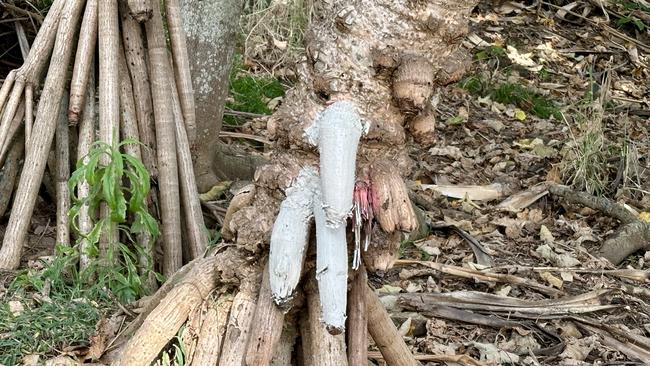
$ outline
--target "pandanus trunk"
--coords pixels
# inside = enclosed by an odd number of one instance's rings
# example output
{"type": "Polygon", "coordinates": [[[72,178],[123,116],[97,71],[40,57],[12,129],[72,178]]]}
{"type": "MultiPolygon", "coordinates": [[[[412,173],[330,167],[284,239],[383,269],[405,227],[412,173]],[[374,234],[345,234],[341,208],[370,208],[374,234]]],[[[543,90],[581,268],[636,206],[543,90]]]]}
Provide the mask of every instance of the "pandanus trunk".
{"type": "MultiPolygon", "coordinates": [[[[363,363],[366,353],[356,348],[366,346],[366,329],[391,365],[418,365],[374,292],[367,287],[365,274],[354,271],[383,272],[392,266],[403,232],[415,229],[417,222],[404,181],[413,166],[406,149],[409,122],[421,115],[431,115],[430,100],[437,87],[462,76],[457,67],[443,61],[457,54],[460,41],[467,31],[466,17],[474,4],[474,0],[418,2],[410,0],[360,0],[353,2],[320,1],[315,3],[316,18],[309,31],[306,62],[298,66],[299,82],[285,98],[281,107],[268,121],[267,130],[273,145],[269,163],[256,169],[254,186],[245,188],[235,196],[224,220],[223,237],[242,260],[259,267],[266,261],[269,245],[273,246],[259,291],[243,291],[233,301],[218,364],[271,365],[274,355],[286,355],[292,344],[292,332],[283,332],[283,327],[296,327],[295,315],[302,313],[300,346],[294,353],[307,365],[341,365],[363,363]],[[302,182],[305,170],[312,170],[319,184],[309,185],[302,182]],[[354,253],[354,269],[350,268],[349,253],[354,253]],[[305,292],[306,304],[297,301],[305,292]],[[347,296],[355,301],[346,307],[347,296]],[[355,281],[351,288],[347,282],[349,277],[355,281]],[[354,228],[357,239],[349,232],[354,228]]],[[[182,314],[164,324],[172,299],[183,293],[192,307],[199,306],[201,299],[187,289],[188,283],[184,281],[161,302],[160,309],[138,318],[145,321],[125,349],[123,361],[133,356],[130,352],[144,347],[143,340],[164,333],[142,363],[148,363],[175,333],[191,309],[185,303],[182,314]]],[[[201,87],[196,86],[198,70],[191,65],[197,94],[198,144],[201,139],[201,87]]],[[[204,50],[192,44],[196,30],[186,28],[191,50],[204,50]]],[[[191,28],[196,22],[188,20],[183,25],[191,28]]],[[[155,100],[157,89],[166,85],[153,86],[155,100]]],[[[275,363],[287,358],[277,356],[275,363]]]]}
{"type": "MultiPolygon", "coordinates": [[[[352,316],[349,324],[355,327],[350,343],[364,348],[365,327],[366,309],[349,306],[353,314],[346,314],[347,277],[365,281],[364,275],[348,275],[350,253],[354,253],[354,266],[359,267],[361,256],[369,273],[391,269],[396,257],[402,233],[414,230],[418,225],[405,182],[413,164],[406,150],[407,139],[431,144],[433,129],[424,134],[421,128],[409,128],[425,116],[431,121],[435,118],[429,101],[437,88],[462,77],[464,61],[453,64],[443,61],[463,54],[458,45],[468,30],[466,19],[475,2],[471,0],[451,3],[446,1],[423,2],[362,0],[350,5],[334,2],[317,2],[315,10],[318,15],[309,32],[307,61],[297,67],[300,81],[287,96],[279,110],[268,120],[267,131],[275,144],[270,163],[257,169],[255,190],[245,206],[230,210],[225,225],[227,235],[241,247],[262,255],[271,238],[272,264],[279,248],[289,248],[286,243],[278,246],[274,241],[282,224],[277,221],[286,219],[286,204],[293,196],[280,194],[295,185],[302,168],[319,166],[320,188],[314,197],[315,234],[316,264],[317,291],[308,294],[311,344],[307,348],[318,352],[324,333],[315,341],[314,326],[333,335],[345,332],[345,316],[352,316]],[[348,234],[353,226],[357,237],[348,234]]],[[[362,283],[356,283],[352,293],[356,301],[370,301],[366,306],[374,305],[362,283]]],[[[293,251],[291,265],[284,265],[295,273],[303,264],[302,251],[293,251]]],[[[282,296],[289,294],[295,286],[282,271],[270,273],[286,280],[281,284],[291,286],[282,296]]],[[[366,353],[355,350],[337,362],[362,359],[366,353]]],[[[303,213],[292,228],[301,227],[307,220],[303,213]]],[[[400,364],[418,364],[406,354],[400,364]]],[[[386,357],[393,357],[396,349],[407,350],[403,341],[386,357]]],[[[308,257],[303,266],[313,268],[313,258],[308,257]]],[[[315,275],[303,269],[302,278],[315,275]]],[[[308,355],[309,360],[321,360],[320,356],[308,355]]]]}

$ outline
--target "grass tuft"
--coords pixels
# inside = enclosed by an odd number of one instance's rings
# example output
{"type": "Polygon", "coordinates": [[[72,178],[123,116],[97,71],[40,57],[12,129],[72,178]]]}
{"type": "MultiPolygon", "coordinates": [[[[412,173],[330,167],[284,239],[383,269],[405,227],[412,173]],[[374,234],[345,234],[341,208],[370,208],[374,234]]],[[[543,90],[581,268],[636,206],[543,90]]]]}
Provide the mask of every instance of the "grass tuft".
{"type": "Polygon", "coordinates": [[[502,104],[509,104],[514,105],[523,110],[540,118],[547,119],[552,116],[559,120],[561,116],[560,110],[555,103],[544,96],[522,86],[522,85],[511,83],[505,83],[491,84],[486,80],[479,76],[471,76],[459,82],[459,86],[467,91],[471,94],[483,97],[489,96],[493,100],[502,104]]]}
{"type": "MultiPolygon", "coordinates": [[[[269,104],[271,100],[285,96],[285,86],[278,79],[268,75],[254,75],[244,70],[240,55],[238,56],[233,66],[230,78],[230,95],[231,99],[226,104],[227,108],[237,111],[259,114],[268,115],[273,112],[269,104]]],[[[240,125],[243,121],[233,116],[224,116],[224,123],[231,125],[240,125]]]]}
{"type": "Polygon", "coordinates": [[[109,295],[104,289],[102,281],[92,282],[85,282],[81,275],[75,270],[76,258],[69,255],[71,248],[57,247],[57,255],[49,260],[42,260],[40,265],[44,268],[21,270],[12,282],[2,299],[0,307],[0,365],[16,365],[21,363],[22,357],[32,354],[52,356],[68,347],[75,346],[87,346],[97,323],[101,317],[114,309],[114,305],[109,295]],[[21,312],[14,314],[10,311],[10,302],[19,302],[24,308],[21,312]]]}
{"type": "Polygon", "coordinates": [[[271,72],[283,67],[293,67],[299,58],[304,52],[304,34],[312,16],[313,0],[253,0],[246,2],[240,24],[245,34],[244,47],[244,55],[248,58],[265,67],[271,72]]]}
{"type": "Polygon", "coordinates": [[[605,82],[599,98],[594,98],[593,93],[587,93],[582,101],[571,109],[572,123],[562,116],[570,132],[571,140],[565,147],[562,161],[560,167],[564,181],[576,189],[583,190],[594,195],[601,196],[607,193],[611,168],[609,162],[610,158],[615,155],[615,147],[606,140],[603,129],[603,123],[605,98],[609,84],[605,82]]]}

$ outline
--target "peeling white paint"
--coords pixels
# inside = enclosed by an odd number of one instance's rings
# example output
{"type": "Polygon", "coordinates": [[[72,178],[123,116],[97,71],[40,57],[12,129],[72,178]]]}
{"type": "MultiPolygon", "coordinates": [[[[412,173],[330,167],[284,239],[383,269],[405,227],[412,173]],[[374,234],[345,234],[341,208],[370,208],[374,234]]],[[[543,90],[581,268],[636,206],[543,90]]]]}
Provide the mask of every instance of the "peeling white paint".
{"type": "Polygon", "coordinates": [[[316,194],[314,202],[314,214],[316,226],[317,254],[316,273],[322,314],[322,320],[326,325],[329,332],[334,334],[342,332],[345,328],[347,295],[348,256],[347,252],[346,225],[332,226],[327,223],[327,219],[320,197],[316,194]]]}
{"type": "Polygon", "coordinates": [[[319,137],[318,142],[320,157],[321,188],[323,205],[328,225],[334,227],[345,226],[345,222],[351,211],[355,178],[357,148],[363,129],[357,109],[354,103],[347,101],[340,101],[334,103],[324,110],[318,119],[318,125],[319,137]]]}
{"type": "Polygon", "coordinates": [[[271,234],[269,263],[270,279],[270,285],[274,301],[281,307],[286,307],[291,299],[299,282],[308,243],[309,229],[312,215],[314,194],[319,188],[318,174],[315,168],[307,167],[302,169],[292,185],[286,191],[286,198],[282,203],[271,234]]]}

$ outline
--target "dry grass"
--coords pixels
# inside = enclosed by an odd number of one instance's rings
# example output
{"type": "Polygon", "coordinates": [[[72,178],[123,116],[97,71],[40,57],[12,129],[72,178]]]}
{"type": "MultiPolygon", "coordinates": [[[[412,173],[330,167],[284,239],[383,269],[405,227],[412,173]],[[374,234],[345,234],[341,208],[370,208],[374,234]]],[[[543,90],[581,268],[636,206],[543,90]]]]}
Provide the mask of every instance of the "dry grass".
{"type": "Polygon", "coordinates": [[[560,166],[566,182],[575,188],[599,196],[605,194],[609,183],[610,170],[608,164],[610,143],[606,140],[603,128],[603,120],[605,115],[604,107],[609,89],[609,79],[605,79],[599,95],[596,97],[590,93],[572,109],[574,127],[569,123],[565,115],[561,116],[567,125],[571,139],[560,166]]]}
{"type": "Polygon", "coordinates": [[[246,58],[255,62],[265,68],[267,72],[272,73],[281,68],[294,65],[304,52],[303,40],[305,31],[311,19],[313,11],[313,0],[253,0],[247,2],[240,23],[245,38],[243,44],[243,53],[246,58]]]}
{"type": "Polygon", "coordinates": [[[573,124],[571,124],[563,114],[563,119],[567,126],[571,139],[567,146],[560,166],[565,182],[577,189],[597,195],[618,196],[622,194],[640,197],[648,193],[643,188],[644,177],[648,174],[647,169],[640,164],[641,156],[639,151],[644,149],[638,142],[632,141],[628,135],[627,116],[613,116],[605,111],[608,102],[609,80],[605,78],[598,97],[589,96],[571,109],[573,124]],[[618,124],[624,124],[624,135],[615,141],[608,139],[604,130],[605,121],[614,118],[618,119],[618,124]]]}

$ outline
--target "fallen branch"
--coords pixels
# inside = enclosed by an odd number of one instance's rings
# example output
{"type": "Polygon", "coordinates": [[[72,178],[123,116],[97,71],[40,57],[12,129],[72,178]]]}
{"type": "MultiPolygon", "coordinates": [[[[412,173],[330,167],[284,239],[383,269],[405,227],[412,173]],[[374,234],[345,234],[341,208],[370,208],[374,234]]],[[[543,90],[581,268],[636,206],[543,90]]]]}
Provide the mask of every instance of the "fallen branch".
{"type": "Polygon", "coordinates": [[[5,2],[1,3],[0,2],[0,6],[1,6],[10,12],[31,18],[35,19],[38,23],[43,23],[44,19],[42,15],[39,14],[5,2]]]}
{"type": "Polygon", "coordinates": [[[582,323],[583,324],[579,324],[579,328],[593,334],[598,334],[604,345],[613,348],[629,357],[629,358],[638,360],[642,362],[648,362],[650,359],[650,349],[647,345],[639,344],[639,339],[627,339],[623,338],[618,334],[613,335],[606,331],[602,327],[598,327],[582,323]]]}
{"type": "Polygon", "coordinates": [[[549,186],[549,192],[554,195],[566,199],[567,201],[583,205],[602,212],[622,222],[624,225],[619,228],[616,233],[604,242],[599,249],[599,255],[605,258],[615,265],[619,264],[623,261],[630,255],[638,251],[649,247],[650,239],[650,224],[641,220],[634,214],[622,206],[610,200],[603,197],[596,197],[583,192],[576,192],[565,186],[555,185],[549,186]]]}
{"type": "Polygon", "coordinates": [[[621,307],[614,304],[602,304],[603,298],[612,292],[609,290],[599,290],[575,296],[549,300],[529,301],[479,292],[463,291],[449,293],[403,294],[397,295],[400,306],[407,309],[425,313],[431,312],[431,309],[442,307],[451,307],[479,312],[501,313],[505,316],[530,318],[539,317],[558,317],[608,310],[621,307]]]}
{"type": "Polygon", "coordinates": [[[560,272],[584,274],[591,274],[599,276],[612,276],[637,282],[646,283],[650,282],[650,271],[646,270],[626,269],[607,270],[585,269],[561,267],[536,267],[513,265],[507,265],[505,266],[500,266],[491,268],[490,271],[501,271],[499,270],[511,271],[515,273],[522,272],[560,272]]]}
{"type": "MultiPolygon", "coordinates": [[[[443,363],[453,363],[468,366],[488,366],[488,365],[479,361],[474,359],[467,355],[414,355],[414,358],[419,361],[426,361],[443,363]]],[[[368,355],[369,358],[377,360],[384,359],[380,352],[369,352],[368,355]]]]}
{"type": "Polygon", "coordinates": [[[624,224],[627,224],[637,220],[637,216],[622,206],[610,200],[603,197],[598,197],[582,192],[575,191],[566,186],[558,185],[550,185],[548,189],[550,193],[556,196],[564,198],[570,202],[580,204],[596,210],[598,210],[620,221],[624,224]]]}
{"type": "Polygon", "coordinates": [[[469,268],[447,265],[433,262],[410,260],[398,260],[395,265],[419,265],[427,267],[439,272],[459,277],[485,282],[507,283],[531,288],[550,296],[558,296],[563,294],[563,291],[558,290],[551,287],[540,284],[533,280],[506,274],[497,274],[478,271],[469,268]]]}

